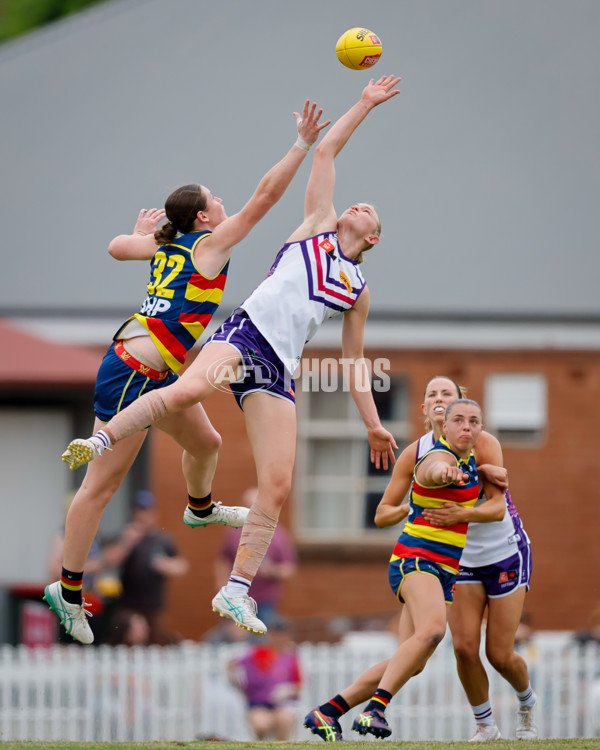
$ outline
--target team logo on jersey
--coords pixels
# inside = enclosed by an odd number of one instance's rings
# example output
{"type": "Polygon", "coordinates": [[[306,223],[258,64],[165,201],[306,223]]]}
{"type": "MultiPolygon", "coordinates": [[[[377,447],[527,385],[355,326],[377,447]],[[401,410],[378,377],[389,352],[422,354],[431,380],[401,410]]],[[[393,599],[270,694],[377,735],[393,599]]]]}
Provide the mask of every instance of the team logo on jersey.
{"type": "Polygon", "coordinates": [[[351,283],[346,274],[342,271],[340,271],[340,279],[344,285],[348,293],[351,294],[353,290],[351,283]]]}
{"type": "Polygon", "coordinates": [[[325,251],[325,252],[329,253],[333,251],[335,247],[334,245],[329,239],[325,239],[319,243],[319,247],[325,251]]]}

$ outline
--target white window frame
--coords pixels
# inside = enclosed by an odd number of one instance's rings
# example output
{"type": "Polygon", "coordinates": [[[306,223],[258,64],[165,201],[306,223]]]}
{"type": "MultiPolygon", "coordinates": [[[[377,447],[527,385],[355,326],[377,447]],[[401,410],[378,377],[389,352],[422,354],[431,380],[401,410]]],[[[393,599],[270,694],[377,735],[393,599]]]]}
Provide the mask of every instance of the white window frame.
{"type": "Polygon", "coordinates": [[[495,373],[486,377],[485,384],[485,396],[484,423],[487,429],[497,435],[503,444],[517,444],[521,446],[538,446],[544,440],[548,422],[548,387],[546,375],[539,373],[495,373]]]}
{"type": "MultiPolygon", "coordinates": [[[[296,392],[297,402],[298,434],[295,481],[295,523],[297,539],[306,542],[337,543],[355,541],[363,543],[389,543],[389,538],[398,536],[397,526],[387,530],[371,529],[364,526],[365,504],[369,493],[376,492],[382,495],[390,479],[392,467],[387,471],[376,475],[367,473],[368,443],[366,429],[349,392],[345,393],[346,413],[341,419],[327,419],[309,418],[311,393],[298,387],[296,392]],[[347,465],[356,471],[347,476],[312,474],[309,459],[311,441],[319,439],[349,441],[350,458],[347,465]],[[337,529],[331,527],[323,528],[311,523],[308,516],[309,498],[315,492],[328,493],[344,492],[344,512],[339,511],[340,525],[337,529]]],[[[409,440],[412,427],[407,419],[382,422],[400,444],[409,440]]]]}

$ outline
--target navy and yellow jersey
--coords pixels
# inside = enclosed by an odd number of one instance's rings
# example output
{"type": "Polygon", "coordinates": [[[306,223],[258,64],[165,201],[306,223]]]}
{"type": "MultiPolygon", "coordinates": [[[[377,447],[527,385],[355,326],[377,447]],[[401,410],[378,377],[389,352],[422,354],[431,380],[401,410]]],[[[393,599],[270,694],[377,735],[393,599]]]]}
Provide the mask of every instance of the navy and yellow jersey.
{"type": "Polygon", "coordinates": [[[129,322],[136,320],[146,329],[164,360],[172,371],[178,372],[184,364],[187,353],[202,334],[220,304],[225,286],[229,264],[229,259],[214,278],[207,278],[195,267],[193,259],[194,251],[199,242],[210,235],[210,231],[198,231],[180,235],[171,242],[160,247],[151,260],[151,275],[147,290],[148,295],[141,307],[140,312],[129,318],[114,336],[115,341],[129,322]]]}
{"type": "Polygon", "coordinates": [[[467,460],[460,458],[450,447],[443,436],[435,444],[431,450],[426,453],[416,465],[410,495],[410,509],[407,522],[396,544],[390,561],[406,558],[422,558],[436,563],[449,572],[457,574],[461,555],[466,542],[468,523],[461,523],[446,527],[436,526],[423,516],[423,509],[439,509],[446,503],[457,503],[464,507],[473,507],[478,499],[479,491],[479,482],[474,454],[472,450],[467,460]],[[443,452],[450,453],[464,473],[469,475],[469,479],[461,484],[451,484],[440,487],[425,487],[416,480],[416,470],[425,457],[435,452],[443,452]]]}

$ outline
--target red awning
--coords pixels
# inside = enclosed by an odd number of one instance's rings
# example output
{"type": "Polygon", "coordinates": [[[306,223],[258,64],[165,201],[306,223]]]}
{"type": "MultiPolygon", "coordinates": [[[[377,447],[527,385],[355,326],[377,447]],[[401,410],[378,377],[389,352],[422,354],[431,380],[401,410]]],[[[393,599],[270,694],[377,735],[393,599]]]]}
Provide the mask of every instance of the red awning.
{"type": "Polygon", "coordinates": [[[95,381],[102,355],[84,347],[63,345],[51,342],[26,333],[6,320],[0,319],[0,387],[55,386],[79,386],[92,385],[95,381]]]}

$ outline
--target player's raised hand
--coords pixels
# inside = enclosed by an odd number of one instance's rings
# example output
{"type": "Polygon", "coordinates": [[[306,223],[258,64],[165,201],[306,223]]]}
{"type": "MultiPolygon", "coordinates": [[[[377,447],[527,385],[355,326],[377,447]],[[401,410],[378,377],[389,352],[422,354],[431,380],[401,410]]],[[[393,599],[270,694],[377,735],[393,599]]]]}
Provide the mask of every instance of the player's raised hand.
{"type": "Polygon", "coordinates": [[[153,208],[149,210],[143,209],[140,210],[134,229],[132,233],[144,236],[155,232],[159,223],[165,218],[166,214],[164,209],[153,208]]]}
{"type": "Polygon", "coordinates": [[[316,102],[311,104],[307,99],[304,105],[302,116],[296,112],[293,113],[296,119],[298,132],[299,137],[309,146],[315,143],[321,131],[331,123],[331,119],[319,124],[319,120],[323,113],[322,107],[317,110],[316,102]]]}
{"type": "Polygon", "coordinates": [[[374,107],[383,102],[399,94],[399,90],[394,88],[401,78],[392,75],[384,76],[377,80],[371,79],[363,91],[361,99],[371,107],[374,107]]]}

